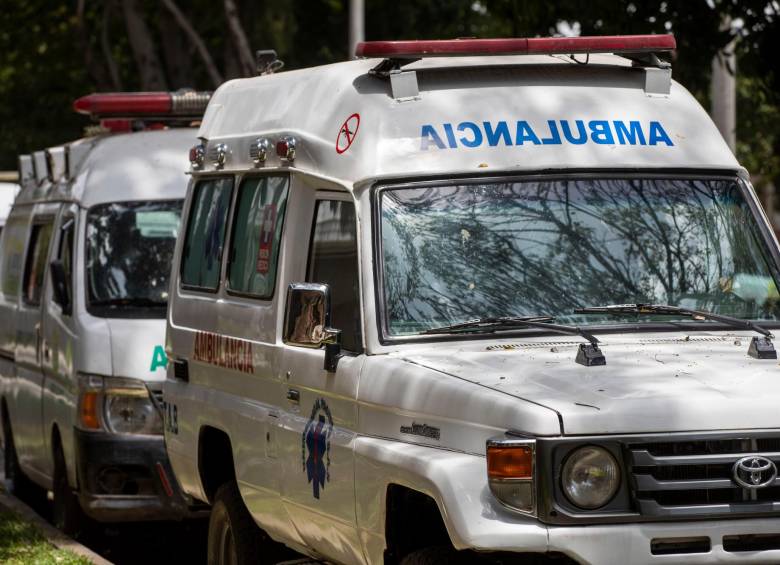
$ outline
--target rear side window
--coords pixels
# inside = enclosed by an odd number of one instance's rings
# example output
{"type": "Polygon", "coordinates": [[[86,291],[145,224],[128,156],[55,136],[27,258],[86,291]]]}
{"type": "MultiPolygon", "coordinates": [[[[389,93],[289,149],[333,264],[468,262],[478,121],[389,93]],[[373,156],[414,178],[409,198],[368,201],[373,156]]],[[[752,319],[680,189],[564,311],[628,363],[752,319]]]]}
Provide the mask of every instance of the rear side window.
{"type": "Polygon", "coordinates": [[[18,297],[20,289],[20,282],[22,278],[22,263],[27,226],[25,219],[18,216],[12,216],[6,224],[2,242],[1,256],[2,266],[2,278],[1,282],[3,294],[10,299],[18,297]]]}
{"type": "Polygon", "coordinates": [[[215,291],[219,284],[221,260],[224,244],[227,220],[230,205],[233,182],[232,178],[216,178],[202,181],[195,186],[193,200],[190,211],[183,254],[181,273],[182,284],[188,287],[215,291]]]}
{"type": "Polygon", "coordinates": [[[247,294],[261,298],[269,298],[273,295],[276,277],[276,271],[288,190],[288,176],[246,177],[241,184],[239,191],[231,241],[230,263],[228,280],[230,291],[247,294]]]}
{"type": "Polygon", "coordinates": [[[26,304],[36,306],[40,304],[45,272],[46,272],[46,263],[48,256],[49,244],[51,240],[53,224],[51,222],[43,224],[33,224],[25,266],[23,299],[26,304]]]}

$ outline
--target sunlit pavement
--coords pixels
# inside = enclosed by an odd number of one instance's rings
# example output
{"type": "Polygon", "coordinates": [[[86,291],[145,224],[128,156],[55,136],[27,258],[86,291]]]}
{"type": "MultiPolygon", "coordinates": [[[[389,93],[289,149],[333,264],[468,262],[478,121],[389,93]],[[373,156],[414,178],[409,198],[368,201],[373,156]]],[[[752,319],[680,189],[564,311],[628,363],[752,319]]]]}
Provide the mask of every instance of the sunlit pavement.
{"type": "MultiPolygon", "coordinates": [[[[99,525],[79,542],[118,565],[145,565],[178,563],[199,564],[206,564],[207,520],[179,522],[147,522],[143,523],[99,525]]],[[[47,520],[51,521],[51,504],[41,491],[42,495],[22,500],[47,520]]],[[[2,450],[0,450],[0,481],[4,480],[2,450]]]]}

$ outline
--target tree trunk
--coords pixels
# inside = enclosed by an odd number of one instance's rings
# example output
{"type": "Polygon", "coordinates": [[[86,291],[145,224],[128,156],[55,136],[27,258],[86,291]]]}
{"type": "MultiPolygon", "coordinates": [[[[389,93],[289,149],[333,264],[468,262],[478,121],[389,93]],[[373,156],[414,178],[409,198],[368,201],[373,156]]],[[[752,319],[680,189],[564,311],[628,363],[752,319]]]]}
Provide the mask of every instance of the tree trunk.
{"type": "Polygon", "coordinates": [[[103,66],[94,58],[85,23],[85,18],[84,14],[85,8],[85,0],[78,0],[76,11],[76,30],[78,43],[83,54],[85,66],[89,74],[95,82],[98,90],[109,90],[111,87],[111,82],[103,66]]]}
{"type": "Polygon", "coordinates": [[[236,4],[233,0],[224,0],[225,13],[231,38],[236,52],[238,56],[238,60],[243,76],[254,76],[256,73],[256,62],[245,33],[240,21],[240,18],[236,4]]]}
{"type": "Polygon", "coordinates": [[[176,22],[189,39],[199,54],[202,60],[213,85],[216,88],[224,81],[218,70],[205,44],[200,36],[177,6],[173,0],[162,0],[163,4],[173,17],[176,22]]]}
{"type": "Polygon", "coordinates": [[[135,0],[122,0],[123,11],[129,39],[141,80],[141,89],[146,90],[168,90],[167,84],[160,61],[157,55],[154,40],[135,0]]]}
{"type": "Polygon", "coordinates": [[[105,0],[101,30],[101,48],[103,55],[113,86],[114,90],[119,91],[123,90],[120,76],[117,65],[112,53],[109,41],[109,29],[111,18],[111,12],[115,4],[113,0],[105,0]]]}

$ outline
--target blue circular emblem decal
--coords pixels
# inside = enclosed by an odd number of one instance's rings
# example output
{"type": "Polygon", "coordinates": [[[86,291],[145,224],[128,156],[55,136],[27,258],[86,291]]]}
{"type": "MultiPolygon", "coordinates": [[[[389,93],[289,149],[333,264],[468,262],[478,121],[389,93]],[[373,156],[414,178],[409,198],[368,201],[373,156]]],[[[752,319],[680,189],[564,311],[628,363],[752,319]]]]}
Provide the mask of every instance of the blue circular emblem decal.
{"type": "Polygon", "coordinates": [[[333,428],[333,420],[331,412],[324,398],[318,398],[314,404],[310,417],[302,435],[301,457],[303,470],[307,476],[308,482],[312,484],[314,498],[319,499],[321,491],[330,479],[329,471],[330,463],[330,441],[333,428]]]}

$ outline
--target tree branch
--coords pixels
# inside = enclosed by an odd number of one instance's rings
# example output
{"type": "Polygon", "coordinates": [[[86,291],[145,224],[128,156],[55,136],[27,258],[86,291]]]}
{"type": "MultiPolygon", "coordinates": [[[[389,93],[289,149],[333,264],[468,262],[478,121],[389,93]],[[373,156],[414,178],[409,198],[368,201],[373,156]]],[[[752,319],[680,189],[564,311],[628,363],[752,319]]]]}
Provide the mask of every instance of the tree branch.
{"type": "Polygon", "coordinates": [[[254,76],[256,73],[256,63],[247,38],[240,21],[237,7],[234,0],[224,0],[225,12],[226,18],[231,35],[238,57],[240,65],[244,76],[254,76]]]}
{"type": "Polygon", "coordinates": [[[214,87],[217,87],[224,81],[216,66],[205,44],[200,36],[177,6],[173,0],[162,0],[163,4],[173,17],[182,30],[188,37],[198,52],[205,66],[214,87]]]}

